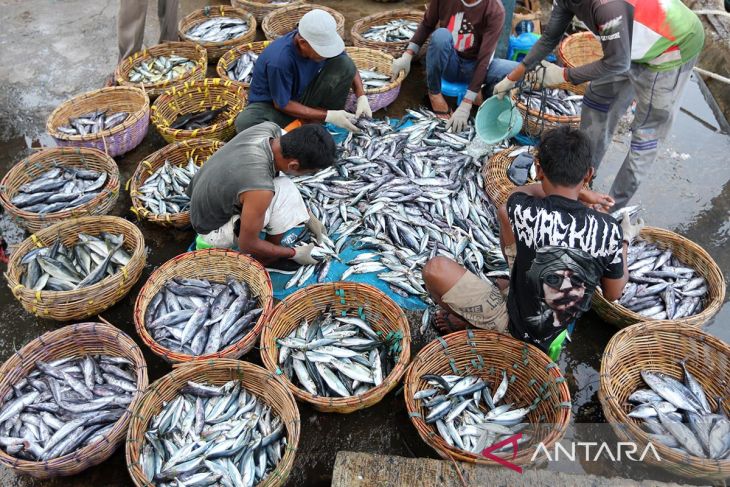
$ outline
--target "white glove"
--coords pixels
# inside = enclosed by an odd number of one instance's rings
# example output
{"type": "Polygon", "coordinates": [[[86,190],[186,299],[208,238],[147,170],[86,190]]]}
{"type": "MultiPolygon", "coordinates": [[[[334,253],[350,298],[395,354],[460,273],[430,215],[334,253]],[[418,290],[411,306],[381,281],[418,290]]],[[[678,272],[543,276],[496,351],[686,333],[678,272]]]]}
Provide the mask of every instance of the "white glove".
{"type": "Polygon", "coordinates": [[[527,74],[526,76],[527,80],[535,84],[541,84],[545,86],[553,86],[568,82],[566,81],[565,74],[565,69],[552,63],[546,61],[542,61],[541,64],[542,69],[538,69],[527,74]]]}
{"type": "Polygon", "coordinates": [[[328,110],[325,121],[341,128],[346,129],[351,132],[360,132],[360,129],[353,124],[357,119],[356,115],[343,110],[328,110]]]}
{"type": "Polygon", "coordinates": [[[395,80],[398,76],[401,71],[405,71],[405,76],[408,76],[410,70],[412,58],[413,57],[409,52],[405,52],[402,56],[394,60],[392,64],[391,75],[391,80],[395,80]]]}
{"type": "Polygon", "coordinates": [[[466,127],[471,112],[472,104],[465,100],[463,100],[446,123],[446,128],[454,133],[463,131],[466,127]]]}
{"type": "Polygon", "coordinates": [[[319,242],[324,234],[325,228],[323,224],[313,215],[311,211],[309,211],[309,219],[305,225],[310,231],[314,237],[317,242],[319,242]]]}
{"type": "Polygon", "coordinates": [[[315,248],[314,244],[306,244],[294,248],[296,254],[290,259],[303,266],[306,265],[314,265],[318,263],[318,261],[312,257],[312,250],[315,248]]]}
{"type": "Polygon", "coordinates": [[[493,95],[499,99],[503,99],[516,85],[516,81],[512,81],[507,75],[506,77],[495,85],[493,91],[493,95]]]}
{"type": "Polygon", "coordinates": [[[623,240],[631,244],[636,237],[638,237],[641,231],[645,226],[645,221],[641,218],[637,219],[636,223],[632,224],[628,215],[625,215],[620,224],[623,232],[623,240]]]}
{"type": "Polygon", "coordinates": [[[355,113],[356,118],[360,118],[362,115],[366,118],[372,118],[372,111],[370,106],[366,95],[362,95],[357,98],[356,112],[355,113]]]}

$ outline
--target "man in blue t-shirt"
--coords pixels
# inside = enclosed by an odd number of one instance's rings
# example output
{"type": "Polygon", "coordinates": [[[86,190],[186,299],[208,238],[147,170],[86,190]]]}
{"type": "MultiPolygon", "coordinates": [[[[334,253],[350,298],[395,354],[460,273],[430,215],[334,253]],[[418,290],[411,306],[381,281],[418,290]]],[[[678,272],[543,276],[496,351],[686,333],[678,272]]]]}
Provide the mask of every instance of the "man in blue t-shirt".
{"type": "Polygon", "coordinates": [[[271,121],[283,128],[298,119],[304,123],[314,123],[328,122],[351,131],[359,131],[353,123],[361,116],[372,117],[372,112],[365,94],[362,81],[353,62],[344,52],[344,42],[337,32],[335,19],[328,13],[320,9],[314,9],[303,16],[295,30],[273,41],[261,54],[255,64],[246,107],[237,118],[235,124],[238,133],[261,122],[271,121]],[[356,114],[345,111],[344,107],[351,88],[357,97],[356,114]]]}

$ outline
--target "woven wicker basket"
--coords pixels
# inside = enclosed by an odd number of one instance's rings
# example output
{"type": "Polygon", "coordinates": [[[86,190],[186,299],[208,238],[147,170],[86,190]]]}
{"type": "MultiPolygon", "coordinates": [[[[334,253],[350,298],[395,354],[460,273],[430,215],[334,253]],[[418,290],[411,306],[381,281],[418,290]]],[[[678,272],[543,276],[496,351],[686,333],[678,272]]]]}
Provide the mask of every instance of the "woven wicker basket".
{"type": "Polygon", "coordinates": [[[603,56],[603,53],[601,44],[594,34],[589,31],[585,31],[570,35],[561,42],[558,49],[558,57],[566,68],[570,68],[587,64],[600,60],[603,56]]]}
{"type": "MultiPolygon", "coordinates": [[[[676,320],[687,325],[699,327],[703,325],[719,311],[725,299],[726,285],[722,271],[709,254],[701,247],[685,237],[670,231],[653,227],[645,227],[640,234],[641,239],[653,243],[662,249],[671,249],[674,255],[686,265],[694,269],[707,281],[708,293],[704,303],[704,308],[700,313],[676,320]]],[[[616,326],[622,328],[638,322],[649,321],[649,319],[624,307],[617,302],[609,302],[604,298],[600,289],[596,289],[592,301],[592,308],[603,320],[616,326]]]]}
{"type": "Polygon", "coordinates": [[[46,124],[46,130],[55,140],[59,146],[89,147],[103,151],[112,157],[124,154],[139,145],[146,135],[149,126],[150,106],[149,98],[143,90],[132,86],[119,86],[99,89],[75,97],[63,103],[54,110],[48,118],[46,124]],[[77,135],[68,135],[59,131],[57,127],[67,125],[69,118],[77,117],[83,114],[104,109],[114,112],[128,111],[129,115],[124,122],[110,129],[101,131],[95,134],[77,135]]]}
{"type": "Polygon", "coordinates": [[[39,150],[13,166],[0,183],[0,203],[13,218],[21,225],[30,231],[34,232],[60,221],[87,215],[100,215],[107,214],[115,205],[119,191],[119,169],[114,159],[95,149],[62,147],[39,150]],[[107,172],[107,179],[100,193],[92,200],[75,208],[47,214],[32,213],[16,207],[10,200],[17,195],[20,187],[36,178],[41,174],[55,166],[74,167],[107,172]]]}
{"type": "Polygon", "coordinates": [[[130,222],[121,218],[112,216],[86,216],[60,222],[33,234],[16,248],[10,258],[5,276],[12,292],[26,310],[41,318],[62,321],[78,320],[95,315],[109,308],[126,295],[139,278],[146,263],[146,252],[143,235],[137,226],[130,222]],[[80,231],[97,237],[102,232],[109,232],[124,235],[123,247],[131,256],[130,262],[113,275],[105,278],[93,285],[70,291],[34,291],[22,285],[21,280],[24,270],[21,260],[33,248],[50,245],[59,237],[66,246],[76,243],[80,231]]]}
{"type": "MultiPolygon", "coordinates": [[[[523,132],[531,136],[539,136],[543,131],[547,131],[564,125],[568,125],[574,128],[579,128],[581,116],[556,116],[545,113],[540,114],[538,110],[532,108],[528,109],[526,105],[519,100],[518,95],[514,94],[513,101],[523,117],[523,132]]],[[[575,85],[568,83],[564,83],[553,87],[566,90],[577,95],[584,95],[586,87],[585,84],[581,85],[575,85]]]]}
{"type": "Polygon", "coordinates": [[[220,78],[233,83],[242,85],[244,88],[248,89],[249,83],[235,81],[229,78],[227,74],[228,68],[231,64],[238,60],[239,57],[245,53],[250,51],[256,54],[260,54],[269,45],[271,41],[259,41],[241,45],[234,48],[229,51],[220,58],[217,64],[216,71],[219,77],[220,78]]]}
{"type": "Polygon", "coordinates": [[[150,385],[134,409],[128,431],[126,443],[126,460],[130,476],[136,486],[154,487],[156,484],[145,478],[140,462],[140,456],[144,441],[144,436],[152,417],[160,411],[164,403],[176,397],[183,386],[189,381],[203,382],[215,385],[221,385],[232,380],[240,381],[243,387],[263,400],[282,420],[286,428],[287,445],[281,460],[275,469],[256,487],[276,487],[284,484],[293,466],[300,435],[300,415],[295,399],[278,377],[263,368],[247,362],[228,359],[216,359],[207,361],[174,365],[173,371],[150,385]]]}
{"type": "Polygon", "coordinates": [[[235,118],[243,109],[246,99],[245,91],[241,85],[216,78],[207,78],[200,81],[193,81],[185,84],[181,90],[174,88],[159,96],[152,106],[152,122],[158,131],[168,143],[197,138],[204,138],[227,141],[235,135],[235,118]],[[224,120],[203,128],[192,130],[173,129],[169,126],[174,123],[178,116],[222,107],[228,106],[223,115],[224,120]]]}
{"type": "Polygon", "coordinates": [[[253,0],[231,0],[231,4],[235,7],[241,8],[251,12],[259,23],[263,21],[264,17],[269,13],[277,9],[287,6],[291,6],[300,5],[306,2],[308,0],[289,0],[288,3],[272,3],[272,0],[255,1],[253,0]]]}
{"type": "MultiPolygon", "coordinates": [[[[511,146],[492,155],[489,159],[483,170],[483,176],[485,180],[485,189],[488,196],[494,205],[499,208],[505,202],[512,191],[516,186],[509,178],[507,172],[515,158],[508,155],[519,147],[511,146]]],[[[528,178],[528,184],[534,182],[528,178]]]]}
{"type": "MultiPolygon", "coordinates": [[[[373,70],[379,73],[386,74],[390,74],[393,58],[391,55],[374,49],[353,47],[347,47],[346,51],[348,55],[353,61],[358,69],[362,69],[373,70]]],[[[378,88],[364,90],[370,105],[373,112],[386,107],[393,103],[398,96],[402,83],[405,78],[405,74],[402,71],[397,78],[385,86],[378,88]]],[[[355,94],[351,91],[346,102],[345,109],[351,112],[355,111],[357,100],[355,94]]]]}
{"type": "MultiPolygon", "coordinates": [[[[649,441],[648,433],[639,426],[641,421],[628,417],[630,406],[626,398],[637,389],[647,387],[640,375],[642,370],[660,371],[682,382],[683,372],[678,360],[688,359],[686,364],[690,372],[703,387],[713,411],[718,407],[717,396],[726,397],[730,380],[730,347],[727,343],[696,328],[673,322],[662,321],[639,323],[623,330],[612,337],[604,351],[601,364],[599,398],[604,414],[620,441],[628,441],[636,444],[638,451],[644,451],[649,441]]],[[[710,480],[721,483],[730,477],[730,459],[718,460],[704,459],[682,453],[655,441],[651,443],[662,461],[657,461],[653,454],[646,455],[644,460],[686,478],[710,480]]],[[[727,402],[724,406],[724,414],[730,414],[727,402]]]]}
{"type": "Polygon", "coordinates": [[[402,333],[402,349],[396,365],[380,386],[372,388],[365,394],[343,398],[323,397],[315,396],[296,386],[282,373],[281,378],[296,397],[322,412],[350,413],[377,404],[389,391],[394,388],[404,373],[410,358],[410,332],[408,322],[403,311],[386,295],[375,287],[366,284],[347,282],[336,282],[309,286],[292,294],[279,303],[266,318],[260,345],[263,362],[268,370],[279,373],[278,366],[278,350],[276,339],[289,335],[300,323],[302,319],[312,319],[329,306],[334,313],[340,313],[354,307],[362,307],[368,322],[375,331],[396,331],[402,333]]]}
{"type": "Polygon", "coordinates": [[[130,337],[112,325],[101,323],[79,323],[48,332],[35,339],[13,354],[0,368],[0,397],[4,397],[11,389],[11,387],[34,370],[36,361],[41,360],[46,362],[67,357],[80,357],[90,354],[106,354],[125,358],[133,362],[137,378],[136,383],[137,389],[134,399],[103,441],[81,448],[69,454],[48,461],[38,462],[15,458],[0,450],[0,464],[19,474],[24,474],[43,479],[76,474],[109,458],[125,438],[132,411],[141,397],[148,384],[147,368],[141,350],[130,337]]]}
{"type": "Polygon", "coordinates": [[[137,52],[124,60],[118,65],[115,71],[115,78],[118,85],[124,86],[143,87],[150,98],[158,96],[173,86],[181,88],[186,81],[205,79],[207,64],[207,54],[205,49],[199,45],[191,42],[165,42],[137,52]],[[194,62],[195,66],[182,76],[172,81],[164,80],[157,83],[132,83],[128,77],[132,69],[141,63],[155,57],[174,55],[184,57],[194,62]]]}
{"type": "Polygon", "coordinates": [[[243,43],[251,42],[255,39],[257,23],[255,17],[246,10],[232,6],[218,5],[220,6],[207,6],[201,9],[195,10],[180,20],[178,26],[178,35],[182,40],[198,44],[206,49],[207,53],[208,62],[216,61],[224,54],[233,47],[243,43]],[[220,42],[207,42],[194,40],[185,34],[193,27],[205,21],[216,17],[227,17],[243,19],[247,21],[249,28],[247,32],[236,38],[220,42]]]}
{"type": "Polygon", "coordinates": [[[571,399],[567,384],[558,367],[548,356],[535,347],[501,333],[483,330],[466,330],[449,334],[430,343],[419,352],[410,366],[404,382],[404,395],[409,415],[421,438],[443,458],[489,465],[497,465],[496,461],[449,446],[437,432],[435,426],[424,422],[426,412],[420,401],[413,400],[413,396],[417,391],[431,387],[421,377],[425,374],[439,374],[478,375],[492,384],[499,383],[503,370],[515,377],[514,382],[510,382],[505,403],[512,402],[521,407],[532,403],[538,397],[542,398],[525,420],[532,425],[542,424],[531,436],[529,442],[519,448],[519,453],[513,459],[510,452],[493,454],[504,458],[516,465],[529,464],[540,443],[548,450],[563,437],[570,420],[571,399]]]}
{"type": "Polygon", "coordinates": [[[254,259],[242,253],[220,249],[207,249],[184,253],[168,261],[153,272],[139,293],[135,304],[134,315],[135,328],[142,340],[156,354],[171,363],[193,361],[201,361],[216,358],[238,358],[252,349],[257,342],[266,317],[271,311],[273,303],[273,294],[270,276],[264,267],[254,259]],[[198,356],[193,356],[165,348],[155,341],[148,331],[144,323],[144,316],[148,305],[160,289],[173,277],[205,279],[218,282],[225,282],[228,276],[246,281],[250,287],[253,294],[259,297],[263,313],[249,333],[238,342],[216,353],[198,356]]]}
{"type": "MultiPolygon", "coordinates": [[[[370,48],[390,55],[394,57],[399,57],[404,53],[409,41],[391,42],[386,42],[374,41],[364,38],[362,34],[373,26],[386,24],[390,21],[400,19],[412,21],[419,23],[423,20],[424,12],[422,11],[410,9],[397,9],[377,13],[357,20],[353,25],[350,32],[352,42],[355,47],[370,48]]],[[[419,54],[426,52],[428,40],[419,50],[419,54]]]]}
{"type": "Polygon", "coordinates": [[[296,28],[301,17],[310,11],[316,9],[324,10],[333,16],[336,22],[337,30],[338,34],[344,39],[344,32],[345,16],[330,7],[320,5],[307,3],[307,4],[292,5],[276,9],[267,14],[262,21],[262,29],[267,39],[273,40],[290,32],[296,28]]]}
{"type": "Polygon", "coordinates": [[[190,157],[194,159],[196,165],[202,166],[207,159],[223,145],[221,141],[206,139],[191,139],[170,144],[155,152],[139,163],[130,181],[129,188],[132,204],[131,211],[140,218],[158,224],[182,229],[190,226],[190,220],[189,211],[159,215],[149,211],[139,197],[140,195],[139,189],[149,177],[167,161],[174,166],[186,166],[190,157]]]}

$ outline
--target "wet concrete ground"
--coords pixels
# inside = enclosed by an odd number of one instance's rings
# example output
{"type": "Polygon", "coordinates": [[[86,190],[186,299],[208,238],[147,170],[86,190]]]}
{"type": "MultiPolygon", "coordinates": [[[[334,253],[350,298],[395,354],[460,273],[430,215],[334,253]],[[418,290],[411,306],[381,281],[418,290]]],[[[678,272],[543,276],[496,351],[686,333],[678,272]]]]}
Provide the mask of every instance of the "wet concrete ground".
{"type": "MultiPolygon", "coordinates": [[[[0,175],[31,152],[30,146],[49,145],[48,136],[43,136],[45,120],[52,109],[67,98],[100,87],[113,68],[117,57],[115,23],[118,1],[98,1],[5,0],[0,43],[0,175]]],[[[682,99],[682,108],[671,135],[646,182],[641,187],[635,199],[644,206],[644,217],[649,224],[677,231],[703,246],[719,264],[727,279],[730,275],[730,253],[726,248],[730,234],[730,171],[726,162],[730,147],[730,137],[712,130],[718,126],[694,81],[682,99]]],[[[402,397],[397,390],[374,407],[347,416],[318,414],[301,403],[302,431],[296,463],[290,479],[290,485],[328,485],[336,452],[341,449],[406,456],[435,457],[434,452],[419,439],[406,414],[402,397]]],[[[602,421],[597,395],[601,353],[615,329],[589,313],[579,324],[574,340],[559,362],[569,380],[576,422],[602,421]]],[[[134,298],[148,276],[158,266],[186,249],[194,235],[189,231],[171,231],[140,222],[149,251],[147,266],[138,285],[119,303],[102,315],[142,344],[135,334],[132,316],[134,298]]],[[[0,286],[0,361],[32,339],[61,325],[38,320],[23,311],[6,286],[0,286]]],[[[0,486],[130,486],[122,448],[110,460],[73,478],[41,481],[17,477],[5,469],[0,469],[0,486]]],[[[425,94],[422,68],[416,65],[402,88],[400,97],[386,113],[398,117],[404,108],[419,105],[425,94]]],[[[144,156],[164,146],[164,140],[151,128],[142,145],[117,160],[125,183],[144,156]]],[[[629,146],[625,135],[619,135],[599,173],[596,188],[607,190],[629,146]]],[[[348,19],[346,31],[358,17],[391,7],[368,0],[347,1],[327,0],[320,2],[343,12],[348,19]]],[[[708,331],[730,342],[730,306],[726,305],[707,327],[708,331]]],[[[614,464],[577,465],[577,469],[606,476],[630,474],[614,464]]],[[[169,372],[171,367],[145,349],[150,376],[152,381],[169,372]]],[[[154,45],[158,32],[155,2],[150,2],[145,40],[154,45]]],[[[18,242],[24,235],[0,216],[0,231],[7,240],[18,242]]],[[[113,214],[131,219],[129,194],[122,192],[113,214]]],[[[413,329],[414,353],[435,336],[419,336],[417,324],[413,329]]],[[[182,0],[182,15],[209,2],[198,0],[182,0]]],[[[242,359],[260,363],[258,353],[254,350],[242,359]]],[[[419,4],[411,0],[397,3],[393,7],[419,4]]]]}

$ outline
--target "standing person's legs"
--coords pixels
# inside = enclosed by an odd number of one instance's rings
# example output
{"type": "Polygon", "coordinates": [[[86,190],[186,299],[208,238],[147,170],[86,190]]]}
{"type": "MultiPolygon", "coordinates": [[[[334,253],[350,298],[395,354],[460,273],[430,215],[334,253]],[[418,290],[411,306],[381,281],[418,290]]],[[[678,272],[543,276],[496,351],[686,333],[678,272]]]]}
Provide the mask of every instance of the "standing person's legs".
{"type": "Polygon", "coordinates": [[[626,112],[634,97],[634,92],[627,73],[619,75],[611,76],[590,82],[583,99],[580,128],[587,133],[589,139],[593,141],[592,154],[592,166],[597,171],[614,134],[618,122],[626,112]]]}
{"type": "Polygon", "coordinates": [[[235,126],[237,134],[253,126],[267,121],[271,121],[284,128],[295,119],[277,110],[272,103],[262,102],[258,102],[247,105],[242,112],[237,115],[235,122],[235,126]]]}
{"type": "Polygon", "coordinates": [[[118,13],[117,31],[119,55],[119,62],[132,54],[140,50],[143,42],[144,31],[148,0],[120,0],[120,5],[118,13]]]}
{"type": "Polygon", "coordinates": [[[177,24],[179,0],[158,0],[158,15],[160,26],[160,33],[159,42],[172,41],[178,41],[177,24]]]}
{"type": "Polygon", "coordinates": [[[630,77],[636,91],[637,105],[634,121],[632,125],[632,134],[630,150],[611,187],[610,194],[616,201],[615,208],[619,209],[625,206],[636,191],[643,177],[647,175],[658,154],[659,145],[667,136],[676,113],[680,106],[680,99],[687,81],[697,60],[696,58],[673,70],[661,72],[654,72],[643,66],[632,67],[630,77]]]}
{"type": "Polygon", "coordinates": [[[355,64],[349,56],[341,55],[334,58],[328,59],[321,70],[305,89],[299,101],[306,106],[330,110],[343,110],[356,72],[355,64]]]}

